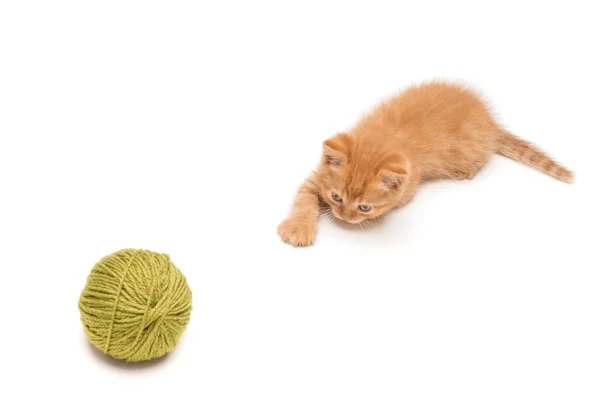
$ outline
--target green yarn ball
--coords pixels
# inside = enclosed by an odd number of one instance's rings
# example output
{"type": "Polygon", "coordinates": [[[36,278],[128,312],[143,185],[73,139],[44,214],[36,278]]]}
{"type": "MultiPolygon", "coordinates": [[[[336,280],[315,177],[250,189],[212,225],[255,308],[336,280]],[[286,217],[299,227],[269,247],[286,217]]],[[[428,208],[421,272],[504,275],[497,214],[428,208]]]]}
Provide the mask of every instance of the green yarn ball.
{"type": "Polygon", "coordinates": [[[192,308],[192,293],[183,274],[171,261],[168,255],[144,250],[124,249],[103,258],[92,268],[80,297],[78,304],[83,325],[88,339],[95,347],[117,359],[133,362],[148,360],[161,357],[175,348],[189,321],[192,308]]]}

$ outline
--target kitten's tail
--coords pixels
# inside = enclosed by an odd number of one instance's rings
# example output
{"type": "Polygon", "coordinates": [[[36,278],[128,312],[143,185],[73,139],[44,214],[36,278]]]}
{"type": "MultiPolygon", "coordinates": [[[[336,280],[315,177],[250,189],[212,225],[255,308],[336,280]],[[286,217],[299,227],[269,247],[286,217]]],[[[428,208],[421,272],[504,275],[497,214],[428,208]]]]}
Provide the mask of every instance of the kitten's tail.
{"type": "Polygon", "coordinates": [[[496,142],[496,153],[500,154],[514,160],[534,168],[550,176],[567,183],[572,183],[574,178],[573,173],[561,165],[549,156],[532,144],[500,128],[496,142]]]}

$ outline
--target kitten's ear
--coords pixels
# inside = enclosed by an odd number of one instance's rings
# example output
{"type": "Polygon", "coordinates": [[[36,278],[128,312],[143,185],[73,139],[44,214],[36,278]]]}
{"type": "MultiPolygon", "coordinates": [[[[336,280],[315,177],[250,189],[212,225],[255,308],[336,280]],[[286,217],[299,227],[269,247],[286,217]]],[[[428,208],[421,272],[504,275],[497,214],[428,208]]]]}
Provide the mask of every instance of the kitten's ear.
{"type": "Polygon", "coordinates": [[[397,190],[401,188],[405,185],[408,180],[409,173],[410,169],[410,165],[393,164],[385,166],[379,173],[378,177],[382,186],[387,190],[397,190]]]}
{"type": "Polygon", "coordinates": [[[347,163],[350,151],[352,147],[354,138],[346,133],[340,133],[335,136],[323,142],[323,162],[328,165],[338,167],[347,163]]]}

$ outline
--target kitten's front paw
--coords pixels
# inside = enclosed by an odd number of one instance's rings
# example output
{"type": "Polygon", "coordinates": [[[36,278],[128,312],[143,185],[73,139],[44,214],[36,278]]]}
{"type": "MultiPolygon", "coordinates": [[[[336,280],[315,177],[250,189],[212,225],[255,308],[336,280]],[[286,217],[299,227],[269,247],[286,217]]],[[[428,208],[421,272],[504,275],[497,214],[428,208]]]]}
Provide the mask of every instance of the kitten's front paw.
{"type": "Polygon", "coordinates": [[[302,219],[285,219],[278,227],[278,232],[283,241],[296,247],[300,247],[312,245],[315,241],[317,232],[317,222],[301,220],[302,219]]]}

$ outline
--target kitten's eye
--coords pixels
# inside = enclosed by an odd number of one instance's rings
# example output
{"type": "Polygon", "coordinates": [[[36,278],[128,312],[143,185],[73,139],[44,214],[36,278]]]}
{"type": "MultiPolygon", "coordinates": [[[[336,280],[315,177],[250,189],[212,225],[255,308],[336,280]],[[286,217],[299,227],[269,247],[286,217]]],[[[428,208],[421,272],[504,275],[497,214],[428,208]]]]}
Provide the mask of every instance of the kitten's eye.
{"type": "Polygon", "coordinates": [[[372,206],[364,204],[360,204],[359,207],[360,211],[365,212],[369,212],[372,208],[372,206]]]}
{"type": "Polygon", "coordinates": [[[332,191],[331,196],[336,202],[342,202],[342,197],[337,194],[338,193],[333,192],[332,191]]]}

